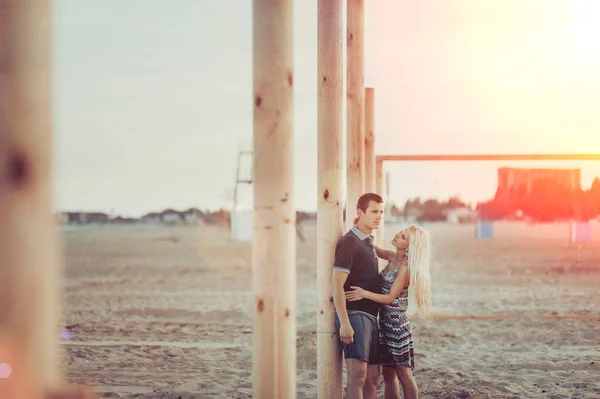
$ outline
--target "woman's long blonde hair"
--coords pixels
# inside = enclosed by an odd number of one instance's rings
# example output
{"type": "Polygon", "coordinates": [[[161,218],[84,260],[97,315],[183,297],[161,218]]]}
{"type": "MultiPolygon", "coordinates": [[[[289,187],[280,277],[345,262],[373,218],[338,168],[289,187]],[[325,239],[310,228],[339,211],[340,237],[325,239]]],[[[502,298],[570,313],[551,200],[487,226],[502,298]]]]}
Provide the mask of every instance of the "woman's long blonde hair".
{"type": "Polygon", "coordinates": [[[410,279],[409,292],[415,300],[419,315],[423,319],[430,319],[430,259],[431,255],[430,240],[428,232],[422,228],[412,224],[403,230],[408,233],[408,249],[407,258],[409,267],[410,279]]]}

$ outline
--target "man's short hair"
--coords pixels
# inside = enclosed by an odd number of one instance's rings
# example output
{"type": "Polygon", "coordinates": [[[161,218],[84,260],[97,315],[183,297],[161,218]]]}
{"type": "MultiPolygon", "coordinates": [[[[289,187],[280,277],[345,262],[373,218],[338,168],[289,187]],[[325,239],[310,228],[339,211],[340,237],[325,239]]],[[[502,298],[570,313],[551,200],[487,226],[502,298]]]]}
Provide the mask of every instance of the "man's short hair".
{"type": "Polygon", "coordinates": [[[368,207],[371,201],[373,201],[377,203],[378,204],[382,204],[383,200],[381,196],[375,193],[365,193],[359,197],[356,208],[361,210],[366,213],[368,207]]]}

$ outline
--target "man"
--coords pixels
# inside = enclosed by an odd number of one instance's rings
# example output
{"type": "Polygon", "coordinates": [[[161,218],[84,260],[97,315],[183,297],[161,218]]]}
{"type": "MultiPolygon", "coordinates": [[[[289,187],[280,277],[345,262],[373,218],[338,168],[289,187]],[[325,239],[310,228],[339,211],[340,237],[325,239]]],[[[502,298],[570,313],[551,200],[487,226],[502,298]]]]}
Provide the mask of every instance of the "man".
{"type": "Polygon", "coordinates": [[[350,286],[358,286],[373,292],[381,292],[381,288],[376,251],[374,246],[372,233],[380,224],[383,212],[383,199],[375,193],[366,193],[360,197],[357,203],[357,216],[354,220],[354,226],[337,242],[333,272],[333,298],[336,311],[335,326],[342,344],[348,377],[347,399],[362,398],[375,398],[380,371],[378,326],[377,322],[378,304],[368,299],[346,302],[345,291],[351,291],[350,286]]]}

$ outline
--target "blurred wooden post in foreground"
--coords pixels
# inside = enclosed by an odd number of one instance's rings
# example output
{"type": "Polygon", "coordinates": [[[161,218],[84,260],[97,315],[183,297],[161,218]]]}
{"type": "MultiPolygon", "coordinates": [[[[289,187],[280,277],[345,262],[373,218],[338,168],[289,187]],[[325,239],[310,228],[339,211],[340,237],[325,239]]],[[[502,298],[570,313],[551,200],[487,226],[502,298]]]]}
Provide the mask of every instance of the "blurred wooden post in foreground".
{"type": "Polygon", "coordinates": [[[61,272],[55,221],[51,207],[51,154],[52,150],[51,63],[51,24],[52,0],[5,0],[0,3],[0,356],[4,377],[0,382],[0,397],[13,399],[66,398],[81,399],[95,396],[85,387],[62,387],[61,355],[59,345],[59,293],[61,272]]]}
{"type": "Polygon", "coordinates": [[[343,0],[318,0],[317,82],[318,92],[318,142],[317,155],[318,159],[317,188],[317,326],[317,397],[321,399],[342,398],[342,354],[338,336],[334,332],[334,315],[332,278],[335,248],[337,241],[343,233],[342,205],[343,201],[343,96],[344,92],[343,77],[343,42],[344,38],[343,21],[343,0]]]}
{"type": "Polygon", "coordinates": [[[253,288],[254,292],[253,351],[253,397],[264,399],[290,399],[296,397],[296,286],[295,282],[296,238],[293,184],[293,0],[253,0],[253,49],[254,141],[253,172],[254,224],[252,247],[253,288]]]}

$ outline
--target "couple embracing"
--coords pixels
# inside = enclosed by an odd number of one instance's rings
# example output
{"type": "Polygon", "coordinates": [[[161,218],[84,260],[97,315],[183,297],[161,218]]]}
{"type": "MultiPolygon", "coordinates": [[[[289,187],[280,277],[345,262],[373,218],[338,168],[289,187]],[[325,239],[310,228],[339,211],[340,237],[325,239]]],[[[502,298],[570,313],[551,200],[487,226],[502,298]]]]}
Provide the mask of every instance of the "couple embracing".
{"type": "Polygon", "coordinates": [[[357,216],[354,220],[354,226],[337,242],[333,271],[333,294],[335,309],[335,327],[342,345],[347,371],[347,381],[346,399],[360,398],[375,399],[379,377],[383,374],[385,399],[400,398],[400,384],[406,399],[418,397],[418,389],[413,377],[414,359],[412,330],[406,313],[410,291],[422,318],[429,318],[430,280],[429,266],[430,260],[430,246],[428,232],[417,226],[411,225],[396,234],[391,242],[396,250],[388,250],[374,245],[372,232],[377,229],[383,217],[383,199],[375,193],[367,193],[360,197],[356,206],[357,216]],[[378,258],[388,261],[386,267],[379,273],[378,258]]]}

